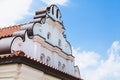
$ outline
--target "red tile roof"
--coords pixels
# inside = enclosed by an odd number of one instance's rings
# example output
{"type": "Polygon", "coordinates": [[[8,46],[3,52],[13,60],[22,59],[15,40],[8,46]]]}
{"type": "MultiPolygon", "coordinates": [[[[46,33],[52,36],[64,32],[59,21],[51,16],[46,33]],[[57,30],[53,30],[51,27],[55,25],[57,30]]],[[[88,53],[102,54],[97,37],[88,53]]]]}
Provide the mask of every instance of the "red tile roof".
{"type": "MultiPolygon", "coordinates": [[[[17,51],[13,53],[11,53],[0,55],[0,59],[8,58],[13,57],[18,57],[16,56],[23,57],[24,57],[28,59],[32,60],[36,62],[40,62],[38,63],[43,64],[49,67],[51,67],[57,70],[62,71],[58,69],[53,67],[54,66],[52,66],[48,64],[46,64],[38,60],[27,55],[23,52],[21,51],[17,51]]],[[[67,72],[61,71],[65,73],[67,72]]]]}
{"type": "Polygon", "coordinates": [[[11,26],[3,28],[0,28],[0,38],[8,37],[12,36],[13,33],[19,30],[20,30],[20,29],[22,25],[14,25],[16,26],[11,26]]]}
{"type": "MultiPolygon", "coordinates": [[[[45,69],[42,70],[46,70],[46,68],[49,69],[51,69],[54,73],[54,70],[58,72],[57,73],[59,72],[61,74],[59,75],[64,74],[64,76],[70,78],[70,79],[73,78],[72,80],[84,80],[80,78],[78,78],[68,73],[58,69],[48,64],[44,63],[40,61],[25,54],[24,52],[20,51],[15,51],[17,52],[2,55],[0,55],[0,65],[4,64],[17,63],[21,63],[25,64],[25,63],[30,66],[31,64],[32,66],[32,67],[36,65],[37,64],[38,65],[42,65],[42,68],[45,68],[45,69]],[[33,66],[32,64],[33,61],[33,66]]],[[[59,74],[54,74],[56,76],[59,74]]],[[[41,66],[37,67],[37,68],[41,68],[39,67],[41,66]]],[[[51,72],[50,73],[51,75],[51,72]]]]}

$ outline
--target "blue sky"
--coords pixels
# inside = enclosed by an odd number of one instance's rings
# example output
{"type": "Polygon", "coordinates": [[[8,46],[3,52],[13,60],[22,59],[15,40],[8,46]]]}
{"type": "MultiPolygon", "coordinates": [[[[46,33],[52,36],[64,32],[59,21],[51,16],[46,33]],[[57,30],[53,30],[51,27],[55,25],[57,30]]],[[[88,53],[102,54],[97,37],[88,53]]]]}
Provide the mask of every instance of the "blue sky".
{"type": "MultiPolygon", "coordinates": [[[[66,5],[58,5],[60,9],[62,14],[62,18],[66,29],[67,38],[68,40],[71,44],[73,46],[76,48],[79,47],[83,50],[93,50],[101,53],[105,53],[106,49],[108,49],[112,43],[112,42],[116,40],[120,40],[119,33],[120,35],[120,29],[119,31],[120,22],[119,24],[120,18],[120,1],[118,0],[73,0],[75,1],[70,0],[66,5]]],[[[35,1],[37,2],[33,1],[32,5],[31,3],[31,8],[30,10],[34,16],[34,12],[34,11],[38,9],[42,6],[46,6],[46,4],[45,4],[39,0],[35,1]]],[[[33,16],[29,16],[27,20],[25,19],[27,21],[29,21],[33,16]]],[[[24,20],[21,22],[21,21],[17,23],[25,23],[23,22],[25,22],[24,20]]]]}
{"type": "Polygon", "coordinates": [[[120,1],[114,0],[75,0],[69,4],[71,4],[70,8],[69,6],[65,8],[61,8],[64,22],[66,28],[66,32],[68,35],[68,39],[74,47],[81,47],[81,49],[86,50],[93,50],[102,53],[104,53],[109,47],[112,43],[112,42],[116,40],[120,40],[119,33],[120,35],[120,29],[119,31],[120,22],[119,24],[120,18],[120,1]]]}
{"type": "Polygon", "coordinates": [[[57,5],[60,9],[62,14],[62,18],[66,31],[65,33],[67,36],[68,41],[70,42],[73,48],[73,53],[76,58],[76,63],[80,68],[82,78],[86,80],[114,80],[119,80],[120,78],[120,69],[119,71],[120,65],[120,16],[120,0],[22,0],[18,1],[14,0],[11,1],[7,0],[1,0],[0,3],[0,26],[5,26],[23,23],[28,22],[33,18],[34,14],[34,12],[40,8],[42,6],[46,6],[53,3],[57,5]]]}

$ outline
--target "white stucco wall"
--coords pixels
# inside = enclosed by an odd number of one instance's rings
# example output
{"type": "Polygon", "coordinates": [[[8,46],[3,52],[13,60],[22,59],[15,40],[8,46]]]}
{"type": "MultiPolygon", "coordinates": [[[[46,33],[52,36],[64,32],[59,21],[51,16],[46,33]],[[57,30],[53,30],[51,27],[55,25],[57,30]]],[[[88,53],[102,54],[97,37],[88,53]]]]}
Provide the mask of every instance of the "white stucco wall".
{"type": "Polygon", "coordinates": [[[70,54],[71,54],[71,50],[70,46],[66,40],[63,36],[62,32],[63,33],[61,30],[60,31],[58,27],[50,25],[51,24],[46,23],[42,25],[41,25],[38,23],[37,22],[34,26],[33,30],[34,34],[34,35],[38,34],[44,38],[46,39],[46,41],[55,46],[57,46],[61,48],[65,53],[70,54]],[[50,37],[51,38],[47,39],[47,34],[50,33],[50,37]],[[61,46],[58,45],[59,38],[61,41],[61,46]]]}
{"type": "Polygon", "coordinates": [[[60,79],[55,77],[47,74],[42,71],[38,70],[28,66],[21,64],[10,64],[6,65],[1,65],[0,68],[0,80],[62,80],[60,79]]]}
{"type": "Polygon", "coordinates": [[[20,37],[19,37],[15,39],[12,45],[12,51],[16,51],[20,50],[24,52],[28,55],[38,60],[40,60],[40,55],[43,54],[44,54],[45,58],[44,56],[44,61],[42,62],[46,63],[47,56],[48,57],[50,57],[49,65],[51,65],[57,68],[58,68],[58,62],[61,62],[61,67],[60,65],[61,68],[58,69],[62,70],[62,67],[63,63],[65,66],[65,67],[63,71],[67,72],[71,74],[74,74],[73,70],[74,72],[74,66],[73,62],[69,61],[71,60],[65,60],[67,59],[60,56],[61,51],[60,53],[53,51],[55,52],[50,51],[46,46],[43,46],[45,42],[42,44],[38,43],[40,42],[36,42],[32,39],[29,39],[27,35],[26,36],[24,43],[20,37]]]}
{"type": "MultiPolygon", "coordinates": [[[[50,13],[48,15],[52,17],[55,20],[52,20],[52,19],[48,17],[46,18],[46,22],[43,24],[37,23],[28,25],[31,26],[33,26],[33,36],[31,37],[34,37],[30,39],[28,35],[27,36],[27,32],[25,35],[25,39],[24,41],[19,37],[15,39],[12,45],[11,51],[16,51],[20,50],[27,54],[28,55],[36,59],[40,60],[41,54],[44,55],[44,59],[43,62],[46,63],[47,61],[48,56],[50,59],[49,65],[51,65],[57,68],[58,68],[58,64],[60,61],[61,65],[59,69],[62,70],[62,66],[64,63],[65,67],[63,71],[67,72],[73,75],[75,75],[74,72],[75,74],[74,60],[73,56],[67,56],[72,54],[71,49],[71,48],[70,44],[69,44],[64,36],[64,26],[61,24],[59,23],[62,23],[61,18],[60,12],[57,19],[56,16],[56,12],[58,9],[56,6],[54,9],[54,14],[51,13],[52,8],[51,10],[50,8],[50,13]],[[48,33],[50,33],[49,38],[48,40],[48,33]],[[59,44],[59,39],[61,42],[60,46],[59,44]]],[[[27,25],[26,26],[27,28],[27,25]]]]}

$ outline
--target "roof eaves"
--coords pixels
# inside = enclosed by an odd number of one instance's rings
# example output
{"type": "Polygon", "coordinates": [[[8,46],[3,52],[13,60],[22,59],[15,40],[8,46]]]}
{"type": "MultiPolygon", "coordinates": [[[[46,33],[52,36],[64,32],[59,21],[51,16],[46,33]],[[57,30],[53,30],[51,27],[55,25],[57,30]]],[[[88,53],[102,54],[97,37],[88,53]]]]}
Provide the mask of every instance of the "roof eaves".
{"type": "Polygon", "coordinates": [[[7,64],[16,63],[25,64],[32,67],[43,71],[48,74],[61,78],[64,80],[69,80],[67,79],[76,80],[83,80],[80,78],[78,78],[66,72],[60,70],[50,65],[46,64],[42,62],[27,55],[25,55],[25,53],[21,51],[15,51],[17,52],[2,55],[0,55],[0,65],[7,64]]]}

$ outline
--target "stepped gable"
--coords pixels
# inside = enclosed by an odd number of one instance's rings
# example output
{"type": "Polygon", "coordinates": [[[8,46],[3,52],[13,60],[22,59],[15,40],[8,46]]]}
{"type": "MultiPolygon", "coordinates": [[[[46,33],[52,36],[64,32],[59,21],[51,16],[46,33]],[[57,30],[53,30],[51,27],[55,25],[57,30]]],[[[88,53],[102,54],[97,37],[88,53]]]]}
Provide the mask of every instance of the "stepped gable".
{"type": "Polygon", "coordinates": [[[59,8],[55,5],[51,5],[51,6],[40,8],[37,12],[36,10],[35,15],[33,19],[33,20],[28,23],[26,24],[28,25],[24,24],[16,25],[3,28],[0,28],[0,39],[3,38],[7,37],[11,37],[13,34],[13,33],[24,29],[25,30],[26,30],[26,28],[29,29],[29,26],[28,24],[33,23],[40,22],[38,23],[44,24],[45,23],[47,18],[50,18],[56,22],[57,22],[63,25],[62,23],[64,22],[61,20],[61,16],[62,18],[59,8]],[[26,25],[25,28],[24,28],[24,25],[26,25]],[[28,27],[26,27],[27,25],[28,27]]]}
{"type": "Polygon", "coordinates": [[[16,37],[21,37],[23,40],[25,36],[26,31],[29,37],[32,36],[33,36],[33,30],[34,24],[38,23],[42,24],[41,25],[45,23],[47,19],[48,18],[52,19],[54,22],[58,22],[58,23],[62,24],[63,27],[62,21],[61,18],[61,14],[59,9],[56,5],[52,5],[50,6],[41,8],[37,11],[36,12],[34,17],[33,20],[27,23],[18,25],[10,26],[4,28],[0,28],[0,48],[1,46],[0,51],[0,53],[5,53],[3,54],[10,53],[11,51],[11,45],[13,41],[16,37]]]}
{"type": "MultiPolygon", "coordinates": [[[[4,28],[0,28],[0,65],[17,63],[20,64],[24,64],[32,67],[42,71],[53,76],[60,78],[63,80],[82,80],[79,76],[78,72],[78,78],[76,75],[72,75],[73,73],[73,71],[68,72],[63,70],[61,70],[53,65],[53,66],[46,63],[42,61],[36,59],[36,55],[33,59],[33,56],[34,54],[31,55],[32,51],[33,51],[33,47],[29,48],[29,45],[32,43],[28,39],[32,39],[34,35],[38,35],[39,33],[36,32],[39,32],[41,30],[38,28],[48,22],[52,24],[54,23],[58,27],[62,30],[62,33],[65,38],[64,32],[64,28],[63,23],[61,19],[61,14],[59,8],[55,5],[50,5],[52,6],[42,8],[37,11],[36,12],[34,17],[33,20],[28,23],[12,26],[11,26],[4,28]],[[22,48],[20,49],[21,43],[20,44],[15,41],[25,42],[27,39],[30,42],[29,44],[28,43],[24,45],[25,47],[22,47],[27,50],[25,50],[22,49],[22,48]],[[19,49],[22,50],[23,52],[17,50],[19,49]],[[13,45],[11,44],[14,44],[14,48],[12,47],[13,45]],[[37,33],[35,33],[32,31],[34,31],[37,33]],[[28,48],[26,49],[26,46],[27,46],[28,48]],[[16,42],[16,44],[13,43],[16,42]]],[[[41,37],[41,38],[39,38],[40,40],[46,42],[48,45],[48,47],[50,50],[54,49],[56,50],[56,54],[60,53],[60,56],[64,56],[63,53],[65,53],[60,47],[55,45],[55,46],[45,40],[46,38],[43,37],[39,35],[41,37]],[[52,45],[52,49],[51,46],[49,47],[51,44],[52,45]]],[[[70,61],[69,65],[73,65],[73,67],[69,69],[73,69],[74,71],[74,66],[73,64],[74,58],[71,54],[67,54],[67,56],[63,57],[63,59],[65,58],[66,59],[62,61],[71,60],[70,61]]],[[[65,52],[71,53],[71,48],[69,42],[67,46],[68,51],[65,52]]],[[[76,71],[80,71],[79,70],[76,65],[75,67],[76,71]]],[[[47,45],[45,44],[41,46],[43,47],[47,45]]],[[[65,64],[66,62],[62,63],[65,64]]],[[[33,42],[35,40],[34,38],[33,42]]],[[[38,48],[40,47],[39,45],[38,48]]],[[[64,39],[63,41],[65,41],[64,39]]],[[[42,44],[44,43],[40,43],[42,44]]],[[[62,60],[62,58],[60,59],[62,60]]],[[[37,38],[36,39],[37,41],[37,38]]],[[[66,42],[67,44],[67,41],[66,42]]],[[[52,59],[52,56],[51,57],[52,59]]]]}

